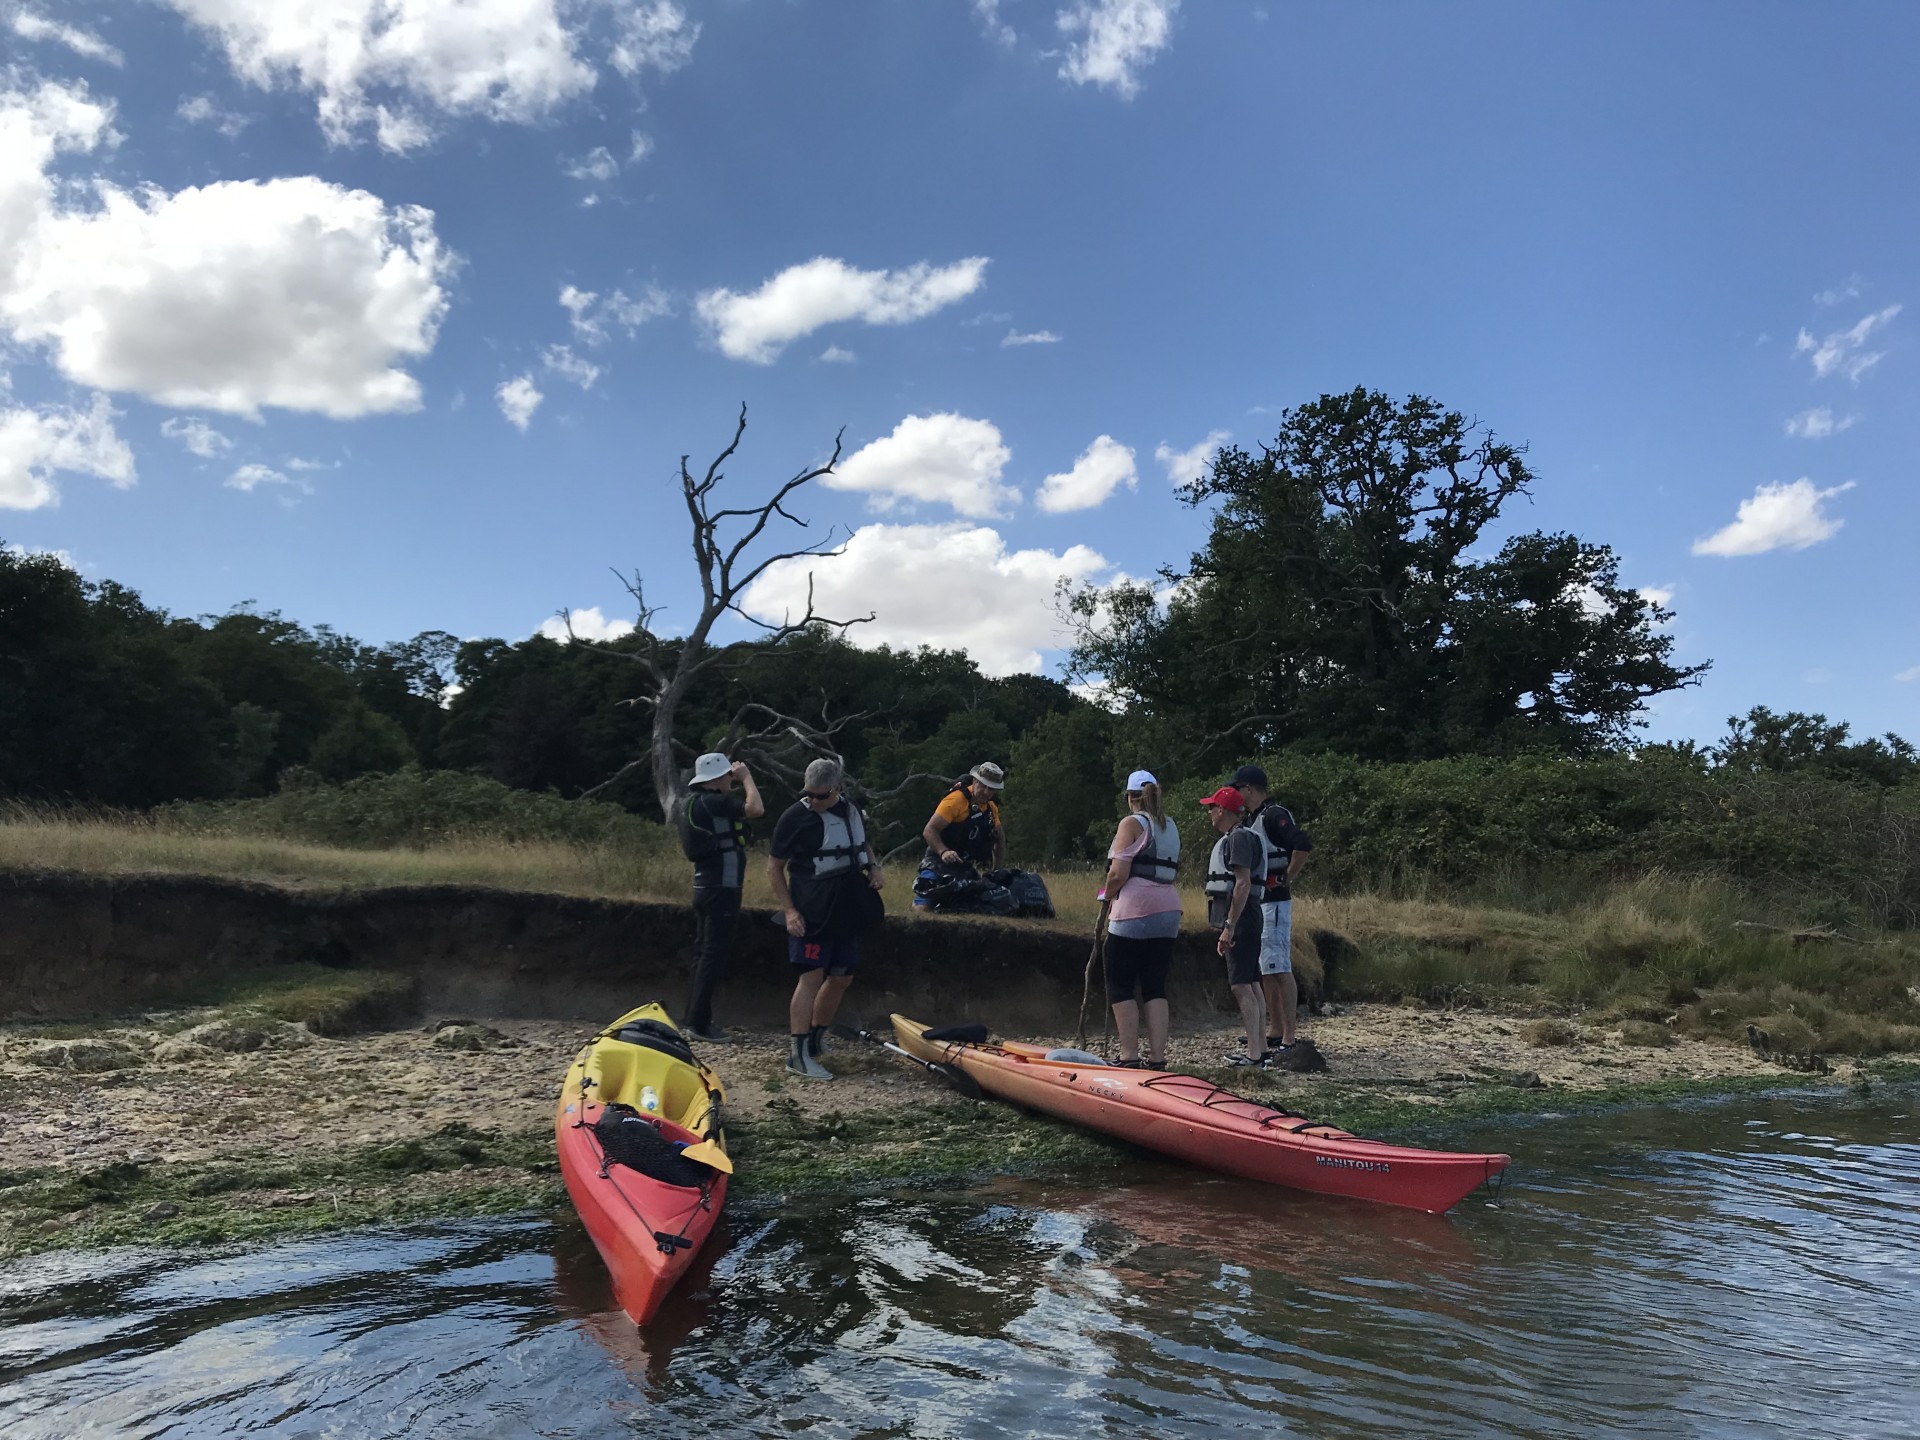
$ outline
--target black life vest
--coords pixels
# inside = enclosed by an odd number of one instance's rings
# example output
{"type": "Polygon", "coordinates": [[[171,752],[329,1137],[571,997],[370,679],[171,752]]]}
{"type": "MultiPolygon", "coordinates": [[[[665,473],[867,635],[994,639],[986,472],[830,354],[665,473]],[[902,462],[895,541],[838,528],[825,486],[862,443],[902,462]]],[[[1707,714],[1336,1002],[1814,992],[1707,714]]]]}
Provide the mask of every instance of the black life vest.
{"type": "MultiPolygon", "coordinates": [[[[965,862],[978,867],[990,864],[994,857],[994,843],[997,826],[991,802],[985,805],[977,804],[969,791],[967,780],[955,782],[949,793],[959,793],[965,796],[970,812],[965,820],[945,823],[941,832],[945,848],[957,852],[965,862]]],[[[939,850],[930,847],[923,862],[924,868],[938,868],[941,864],[939,850]]]]}

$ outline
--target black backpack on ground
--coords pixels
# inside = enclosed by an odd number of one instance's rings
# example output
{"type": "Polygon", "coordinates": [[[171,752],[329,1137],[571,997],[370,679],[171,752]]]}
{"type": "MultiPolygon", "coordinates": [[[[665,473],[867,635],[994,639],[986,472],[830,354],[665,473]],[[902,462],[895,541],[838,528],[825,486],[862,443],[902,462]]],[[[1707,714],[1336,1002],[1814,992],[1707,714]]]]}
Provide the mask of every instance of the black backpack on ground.
{"type": "Polygon", "coordinates": [[[1009,868],[988,872],[987,878],[1007,888],[1015,903],[1015,913],[1024,918],[1054,918],[1056,913],[1044,880],[1033,872],[1009,868]]]}
{"type": "Polygon", "coordinates": [[[1018,914],[1018,903],[1007,888],[991,879],[968,873],[948,873],[936,875],[924,874],[917,879],[914,888],[916,897],[926,900],[934,911],[996,915],[1010,917],[1018,914]]]}

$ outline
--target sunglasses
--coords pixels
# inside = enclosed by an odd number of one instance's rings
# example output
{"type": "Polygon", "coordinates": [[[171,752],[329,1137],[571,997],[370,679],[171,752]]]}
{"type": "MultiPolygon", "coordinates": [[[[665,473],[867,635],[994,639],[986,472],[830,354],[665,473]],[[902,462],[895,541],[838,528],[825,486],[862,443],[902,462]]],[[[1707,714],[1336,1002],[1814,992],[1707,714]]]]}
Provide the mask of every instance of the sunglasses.
{"type": "Polygon", "coordinates": [[[820,801],[832,799],[838,792],[838,787],[823,791],[803,790],[803,796],[810,801],[820,801]]]}

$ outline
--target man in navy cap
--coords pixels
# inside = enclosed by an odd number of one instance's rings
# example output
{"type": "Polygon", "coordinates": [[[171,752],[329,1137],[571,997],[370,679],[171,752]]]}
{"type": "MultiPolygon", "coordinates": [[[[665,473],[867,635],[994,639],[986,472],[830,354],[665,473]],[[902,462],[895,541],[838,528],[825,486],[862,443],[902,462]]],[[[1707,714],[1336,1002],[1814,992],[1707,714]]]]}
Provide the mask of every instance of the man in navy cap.
{"type": "Polygon", "coordinates": [[[1246,800],[1247,814],[1244,823],[1260,833],[1266,852],[1264,885],[1261,894],[1262,929],[1259,966],[1270,1030],[1276,1022],[1280,1033],[1267,1036],[1269,1047],[1283,1053],[1295,1040],[1299,995],[1291,961],[1291,887],[1314,844],[1285,807],[1270,799],[1266,771],[1251,763],[1236,770],[1230,785],[1246,800]]]}

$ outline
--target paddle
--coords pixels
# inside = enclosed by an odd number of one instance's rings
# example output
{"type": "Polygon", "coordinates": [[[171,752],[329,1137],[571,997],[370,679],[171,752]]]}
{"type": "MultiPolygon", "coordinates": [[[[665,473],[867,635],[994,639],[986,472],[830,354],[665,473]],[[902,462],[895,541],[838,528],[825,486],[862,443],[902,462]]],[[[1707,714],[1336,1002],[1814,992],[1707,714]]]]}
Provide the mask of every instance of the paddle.
{"type": "Polygon", "coordinates": [[[922,1059],[889,1040],[884,1039],[881,1034],[843,1023],[836,1023],[828,1026],[828,1032],[839,1038],[881,1044],[884,1048],[917,1064],[970,1099],[984,1099],[984,1093],[978,1083],[959,1066],[922,1059]]]}
{"type": "Polygon", "coordinates": [[[734,1169],[732,1162],[723,1148],[714,1140],[707,1140],[684,1148],[680,1153],[684,1157],[725,1173],[731,1175],[734,1169]]]}

